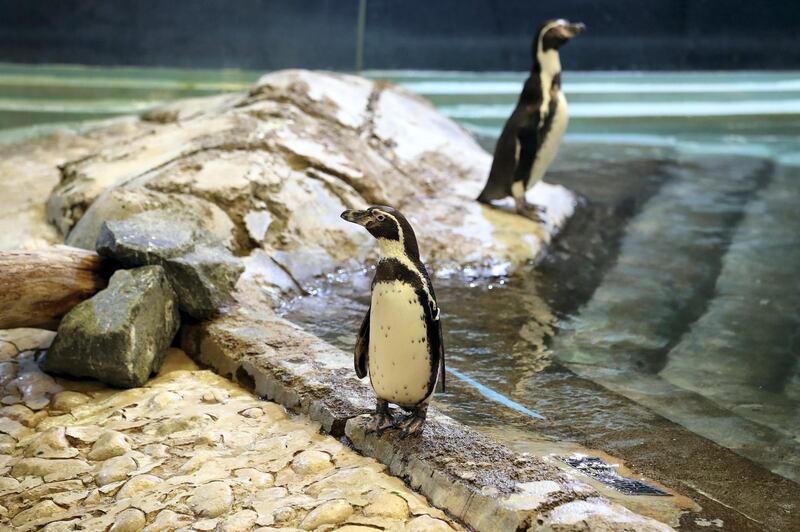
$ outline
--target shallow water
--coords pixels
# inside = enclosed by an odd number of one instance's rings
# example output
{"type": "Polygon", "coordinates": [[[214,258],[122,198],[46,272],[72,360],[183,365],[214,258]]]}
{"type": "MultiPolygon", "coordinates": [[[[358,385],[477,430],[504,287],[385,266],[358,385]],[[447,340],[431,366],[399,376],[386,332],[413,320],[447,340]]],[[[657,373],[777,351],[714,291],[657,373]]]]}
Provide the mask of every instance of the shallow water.
{"type": "MultiPolygon", "coordinates": [[[[571,121],[562,151],[546,180],[573,188],[585,201],[544,262],[510,279],[471,279],[453,275],[434,279],[443,314],[450,388],[435,401],[454,417],[488,432],[524,451],[542,439],[585,441],[603,447],[645,444],[662,433],[648,433],[655,418],[638,403],[795,481],[800,480],[800,311],[800,238],[797,199],[800,188],[800,73],[603,74],[566,72],[562,78],[571,107],[571,121]]],[[[85,127],[88,122],[147,109],[167,100],[249,88],[257,72],[150,69],[93,69],[0,65],[0,141],[11,141],[53,129],[85,127]]],[[[391,79],[430,98],[442,111],[475,131],[489,151],[515,100],[523,75],[413,72],[369,72],[370,76],[391,79]]],[[[323,279],[312,295],[288,304],[285,315],[349,352],[368,299],[371,270],[323,279]]]]}

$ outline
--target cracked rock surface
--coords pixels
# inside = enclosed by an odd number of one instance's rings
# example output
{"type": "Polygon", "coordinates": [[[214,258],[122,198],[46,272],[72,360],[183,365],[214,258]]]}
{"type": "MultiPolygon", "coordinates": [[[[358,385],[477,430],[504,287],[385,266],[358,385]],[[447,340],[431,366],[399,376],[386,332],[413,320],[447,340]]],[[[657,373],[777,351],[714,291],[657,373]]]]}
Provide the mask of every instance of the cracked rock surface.
{"type": "Polygon", "coordinates": [[[34,360],[51,343],[52,332],[20,329],[0,332],[4,401],[0,413],[0,443],[0,529],[64,531],[75,530],[149,531],[202,530],[237,531],[287,529],[316,530],[461,530],[460,526],[385,471],[385,467],[348,449],[334,438],[319,434],[319,424],[289,414],[280,406],[262,400],[213,372],[199,369],[181,350],[170,349],[161,372],[142,387],[116,391],[93,381],[57,380],[41,372],[34,360]],[[63,402],[59,410],[53,406],[67,392],[85,397],[88,401],[63,402]],[[27,407],[23,390],[34,389],[40,409],[27,407]]]}
{"type": "Polygon", "coordinates": [[[124,133],[118,128],[93,133],[91,151],[60,166],[60,181],[49,198],[46,214],[70,245],[93,248],[104,222],[128,219],[147,210],[171,223],[177,219],[216,237],[236,255],[246,257],[246,275],[277,296],[302,292],[313,277],[343,268],[358,268],[375,250],[369,234],[338,219],[342,210],[384,203],[401,209],[415,227],[425,259],[434,269],[470,269],[500,273],[541,255],[547,243],[574,211],[574,195],[562,187],[541,182],[530,193],[529,200],[547,206],[546,224],[538,224],[504,211],[488,208],[474,201],[488,174],[491,158],[465,129],[438,113],[430,103],[394,85],[341,74],[293,70],[270,73],[261,78],[249,94],[232,94],[172,103],[127,124],[124,133]]]}

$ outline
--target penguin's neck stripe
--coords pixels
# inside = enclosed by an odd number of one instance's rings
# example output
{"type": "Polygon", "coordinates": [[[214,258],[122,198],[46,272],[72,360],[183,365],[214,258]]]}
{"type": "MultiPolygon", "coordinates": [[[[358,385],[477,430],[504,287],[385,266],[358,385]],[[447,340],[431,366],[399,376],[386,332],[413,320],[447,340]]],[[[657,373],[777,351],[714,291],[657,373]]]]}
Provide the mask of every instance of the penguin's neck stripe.
{"type": "Polygon", "coordinates": [[[434,320],[438,320],[439,316],[438,306],[429,288],[427,281],[411,258],[407,254],[405,246],[405,237],[402,225],[396,217],[384,211],[378,211],[382,214],[392,219],[397,226],[398,230],[399,240],[394,240],[383,238],[378,239],[379,246],[381,250],[381,260],[390,259],[398,261],[411,271],[419,280],[428,300],[434,320]]]}
{"type": "MultiPolygon", "coordinates": [[[[537,42],[537,62],[540,68],[540,73],[551,79],[557,74],[561,72],[560,56],[557,49],[551,49],[544,52],[543,45],[544,35],[551,29],[562,23],[558,21],[548,25],[543,28],[538,37],[537,42]]],[[[549,82],[547,88],[549,91],[549,82]]],[[[544,86],[544,78],[543,83],[544,86]]]]}
{"type": "Polygon", "coordinates": [[[544,27],[538,36],[537,45],[537,55],[536,59],[539,66],[539,74],[541,94],[542,98],[539,115],[539,128],[543,126],[549,110],[553,80],[561,71],[560,57],[557,49],[551,49],[544,52],[543,45],[544,35],[551,29],[559,25],[562,22],[555,22],[544,27]]]}

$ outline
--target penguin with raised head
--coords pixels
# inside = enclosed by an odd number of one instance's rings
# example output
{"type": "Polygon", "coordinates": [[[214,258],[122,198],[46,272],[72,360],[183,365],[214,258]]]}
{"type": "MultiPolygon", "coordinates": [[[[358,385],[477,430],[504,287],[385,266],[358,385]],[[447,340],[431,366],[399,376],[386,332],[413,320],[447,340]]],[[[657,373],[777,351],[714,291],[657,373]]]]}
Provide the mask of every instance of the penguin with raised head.
{"type": "Polygon", "coordinates": [[[532,44],[533,62],[530,74],[525,82],[516,107],[507,121],[496,146],[493,161],[487,182],[477,201],[489,204],[493,200],[499,200],[510,196],[514,198],[516,210],[521,215],[540,221],[540,207],[526,203],[525,192],[542,179],[555,156],[568,123],[567,102],[561,90],[560,74],[561,68],[559,48],[586,28],[583,24],[559,19],[549,21],[541,26],[532,44]]]}
{"type": "Polygon", "coordinates": [[[364,210],[347,210],[340,215],[344,220],[361,225],[378,240],[381,255],[372,283],[371,303],[359,330],[354,353],[355,372],[360,379],[369,374],[371,385],[377,396],[377,408],[368,428],[380,432],[391,427],[401,428],[401,437],[421,433],[426,418],[428,403],[437,387],[443,391],[445,379],[445,365],[439,309],[429,275],[420,259],[417,241],[411,225],[399,211],[387,206],[374,206],[364,210]],[[411,413],[399,422],[395,420],[389,408],[390,402],[411,413]]]}

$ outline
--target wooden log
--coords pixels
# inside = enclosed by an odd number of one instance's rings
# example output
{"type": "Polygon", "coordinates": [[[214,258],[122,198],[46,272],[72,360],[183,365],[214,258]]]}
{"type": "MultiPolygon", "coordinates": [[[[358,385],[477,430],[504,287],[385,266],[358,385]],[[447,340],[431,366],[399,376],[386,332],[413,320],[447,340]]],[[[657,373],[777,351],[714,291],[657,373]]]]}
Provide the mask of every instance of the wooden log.
{"type": "Polygon", "coordinates": [[[95,252],[66,246],[54,246],[49,248],[33,250],[14,250],[0,251],[0,329],[27,327],[55,330],[63,316],[76,305],[107,286],[110,269],[95,252]]]}

